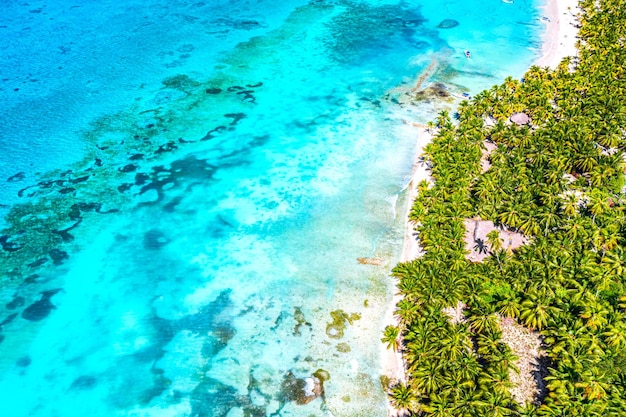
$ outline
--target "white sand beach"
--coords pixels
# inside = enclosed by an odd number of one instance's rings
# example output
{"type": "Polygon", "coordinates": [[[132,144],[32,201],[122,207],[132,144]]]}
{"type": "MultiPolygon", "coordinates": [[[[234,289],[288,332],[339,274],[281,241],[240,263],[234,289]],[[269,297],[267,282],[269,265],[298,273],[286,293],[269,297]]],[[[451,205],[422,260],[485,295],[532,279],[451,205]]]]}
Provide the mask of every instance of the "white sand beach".
{"type": "Polygon", "coordinates": [[[547,26],[544,36],[543,46],[541,55],[535,64],[542,67],[556,68],[563,58],[577,55],[576,43],[577,41],[578,24],[577,17],[580,11],[577,0],[549,0],[544,10],[544,20],[547,26]]]}
{"type": "MultiPolygon", "coordinates": [[[[418,184],[424,180],[430,180],[429,171],[427,165],[422,158],[424,148],[431,142],[433,135],[426,127],[415,124],[418,144],[415,154],[412,177],[407,187],[408,198],[405,210],[406,215],[405,224],[405,230],[403,250],[400,259],[401,262],[406,262],[416,258],[421,255],[421,249],[414,228],[414,224],[409,220],[408,216],[411,206],[417,195],[417,190],[418,184]]],[[[404,362],[401,353],[386,348],[386,345],[381,345],[382,353],[382,374],[388,377],[393,381],[398,382],[406,382],[404,362]]],[[[391,325],[398,325],[398,319],[395,315],[396,306],[401,299],[400,295],[396,293],[386,314],[385,321],[391,325]]],[[[398,411],[389,406],[389,416],[399,416],[398,411]]]]}

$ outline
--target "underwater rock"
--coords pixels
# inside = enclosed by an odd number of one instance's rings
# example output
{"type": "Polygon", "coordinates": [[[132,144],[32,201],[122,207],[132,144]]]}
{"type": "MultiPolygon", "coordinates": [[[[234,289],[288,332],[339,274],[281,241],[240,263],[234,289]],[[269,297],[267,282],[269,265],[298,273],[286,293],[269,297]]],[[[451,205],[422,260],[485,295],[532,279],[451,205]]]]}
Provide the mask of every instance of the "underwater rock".
{"type": "Polygon", "coordinates": [[[0,245],[2,249],[8,252],[14,252],[22,248],[22,245],[19,244],[15,242],[11,242],[11,237],[7,235],[3,235],[1,236],[0,237],[0,245]]]}
{"type": "Polygon", "coordinates": [[[204,91],[208,94],[218,94],[222,92],[222,89],[218,88],[209,88],[204,91]]]}
{"type": "Polygon", "coordinates": [[[317,369],[313,374],[313,376],[319,379],[320,381],[325,382],[329,380],[330,380],[330,373],[327,371],[323,369],[317,369]]]}
{"type": "Polygon", "coordinates": [[[59,249],[55,248],[51,250],[50,250],[48,254],[52,260],[55,266],[56,265],[60,265],[64,263],[69,257],[68,253],[59,249]]]}
{"type": "Polygon", "coordinates": [[[281,385],[281,393],[283,398],[288,401],[292,401],[299,405],[304,405],[309,403],[319,397],[323,396],[324,392],[323,385],[323,381],[316,376],[312,376],[302,379],[297,378],[292,372],[287,372],[281,385]]]}
{"type": "Polygon", "coordinates": [[[70,211],[68,214],[71,220],[79,220],[79,222],[72,227],[76,227],[80,222],[81,216],[81,212],[85,212],[94,211],[99,212],[101,205],[100,203],[87,203],[82,202],[74,204],[70,207],[70,211]]]}
{"type": "Polygon", "coordinates": [[[190,415],[197,417],[225,417],[233,407],[240,406],[240,399],[236,391],[232,386],[226,385],[216,380],[206,377],[194,388],[190,396],[190,404],[192,409],[190,415]]]}
{"type": "Polygon", "coordinates": [[[263,84],[263,82],[259,82],[255,84],[246,84],[246,87],[251,88],[257,88],[262,86],[263,84]]]}
{"type": "Polygon", "coordinates": [[[32,274],[25,278],[24,281],[25,284],[29,284],[38,283],[39,281],[40,275],[36,274],[32,274]]]}
{"type": "Polygon", "coordinates": [[[383,264],[384,260],[379,258],[359,257],[361,258],[357,258],[357,262],[360,264],[365,264],[369,265],[380,266],[383,264]]]}
{"type": "Polygon", "coordinates": [[[132,172],[136,171],[139,167],[137,165],[133,164],[129,164],[125,166],[117,169],[121,172],[132,172]]]}
{"type": "Polygon", "coordinates": [[[232,113],[228,114],[223,115],[228,118],[232,118],[234,120],[230,123],[231,127],[232,125],[236,125],[239,121],[247,117],[246,114],[242,113],[232,113]]]}
{"type": "Polygon", "coordinates": [[[177,206],[181,203],[182,199],[182,197],[178,196],[174,198],[168,203],[163,206],[163,211],[168,212],[174,212],[177,206]]]}
{"type": "Polygon", "coordinates": [[[70,183],[75,184],[81,183],[86,181],[89,179],[89,175],[85,176],[84,176],[72,179],[71,181],[70,179],[70,183]]]}
{"type": "Polygon", "coordinates": [[[183,91],[187,89],[198,87],[201,84],[186,75],[182,74],[166,78],[162,82],[163,85],[168,88],[171,88],[183,91]]]}
{"type": "Polygon", "coordinates": [[[6,304],[5,307],[9,310],[13,310],[24,305],[25,301],[24,297],[19,296],[15,296],[13,300],[6,304]]]}
{"type": "Polygon", "coordinates": [[[123,193],[127,191],[131,188],[132,188],[133,184],[128,183],[124,183],[117,187],[118,192],[123,193]]]}
{"type": "Polygon", "coordinates": [[[166,152],[170,152],[176,149],[178,149],[178,146],[176,146],[175,142],[168,142],[168,143],[161,145],[155,152],[155,154],[161,154],[166,152]]]}
{"type": "Polygon", "coordinates": [[[337,351],[344,353],[350,352],[351,350],[350,346],[346,343],[339,343],[336,347],[337,351]]]}
{"type": "Polygon", "coordinates": [[[144,239],[143,243],[145,248],[151,250],[160,249],[169,243],[171,241],[166,237],[164,233],[158,230],[154,229],[149,231],[144,234],[144,239]]]}
{"type": "Polygon", "coordinates": [[[308,326],[310,330],[312,329],[312,325],[310,322],[306,321],[305,317],[303,313],[299,307],[295,307],[294,312],[294,319],[296,320],[296,324],[294,327],[294,335],[300,336],[301,334],[300,329],[303,325],[308,326]]]}
{"type": "Polygon", "coordinates": [[[21,181],[25,179],[25,173],[23,172],[18,172],[7,179],[7,182],[17,182],[21,181]]]}
{"type": "Polygon", "coordinates": [[[24,368],[24,367],[28,367],[32,362],[31,358],[29,356],[25,356],[20,358],[16,361],[16,366],[24,368]]]}
{"type": "Polygon", "coordinates": [[[344,335],[345,330],[348,322],[351,326],[355,320],[359,320],[361,318],[361,314],[355,313],[349,315],[341,310],[337,310],[330,313],[333,320],[332,322],[327,324],[326,331],[327,336],[334,339],[341,339],[344,335]]]}
{"type": "Polygon", "coordinates": [[[162,372],[158,373],[153,372],[153,386],[145,390],[138,395],[138,400],[139,404],[143,405],[147,405],[152,399],[161,395],[171,384],[171,380],[165,377],[162,372]]]}
{"type": "Polygon", "coordinates": [[[272,331],[276,331],[276,330],[288,316],[288,313],[284,311],[281,311],[279,315],[274,322],[274,326],[273,326],[269,329],[272,331]]]}
{"type": "Polygon", "coordinates": [[[209,140],[216,136],[220,133],[227,130],[228,129],[224,126],[217,126],[217,127],[211,130],[202,138],[199,140],[204,141],[209,140]]]}
{"type": "Polygon", "coordinates": [[[34,303],[29,306],[23,311],[21,316],[25,319],[31,321],[39,321],[47,317],[53,309],[57,308],[51,303],[50,298],[57,293],[63,289],[56,289],[43,292],[40,300],[34,303]]]}
{"type": "Polygon", "coordinates": [[[11,314],[0,323],[0,328],[5,325],[8,324],[9,324],[17,317],[18,313],[14,313],[12,314],[11,314]]]}
{"type": "Polygon", "coordinates": [[[135,176],[135,185],[141,186],[148,182],[150,180],[150,176],[148,174],[144,173],[137,173],[135,176]]]}
{"type": "Polygon", "coordinates": [[[417,92],[414,96],[410,97],[412,100],[429,102],[431,100],[438,100],[445,99],[450,100],[451,96],[446,85],[442,83],[437,82],[430,85],[426,88],[417,92]]]}
{"type": "Polygon", "coordinates": [[[243,94],[242,99],[242,101],[247,101],[253,103],[257,102],[255,97],[252,93],[248,92],[247,92],[236,93],[238,94],[243,94]]]}
{"type": "Polygon", "coordinates": [[[35,268],[40,266],[46,263],[49,260],[46,258],[41,258],[27,265],[27,266],[31,268],[35,268]]]}
{"type": "Polygon", "coordinates": [[[59,190],[58,192],[61,194],[68,194],[73,192],[77,190],[76,189],[72,187],[67,187],[69,188],[64,188],[59,190]]]}
{"type": "Polygon", "coordinates": [[[79,218],[75,223],[68,227],[64,229],[58,230],[54,230],[52,233],[59,235],[64,242],[69,242],[74,240],[74,236],[69,233],[72,229],[76,228],[82,222],[82,218],[79,218]]]}
{"type": "Polygon", "coordinates": [[[75,379],[72,383],[70,387],[70,389],[74,390],[79,389],[89,389],[93,388],[96,384],[98,380],[94,377],[86,375],[84,375],[75,379]]]}
{"type": "Polygon", "coordinates": [[[144,158],[144,154],[140,153],[136,154],[135,154],[129,157],[129,160],[133,161],[138,160],[142,160],[144,158]]]}
{"type": "Polygon", "coordinates": [[[442,29],[446,29],[453,28],[459,25],[459,22],[453,19],[443,19],[445,20],[441,21],[437,27],[438,28],[442,29]]]}

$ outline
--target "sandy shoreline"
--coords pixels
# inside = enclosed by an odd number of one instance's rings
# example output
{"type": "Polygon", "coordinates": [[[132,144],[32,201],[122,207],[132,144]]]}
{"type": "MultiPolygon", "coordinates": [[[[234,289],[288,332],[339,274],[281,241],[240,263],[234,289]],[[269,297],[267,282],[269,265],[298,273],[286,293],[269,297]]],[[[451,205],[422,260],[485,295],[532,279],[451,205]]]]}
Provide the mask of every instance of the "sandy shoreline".
{"type": "MultiPolygon", "coordinates": [[[[556,68],[563,59],[568,56],[576,56],[577,28],[578,0],[547,0],[542,20],[546,23],[547,27],[543,37],[543,45],[541,55],[534,64],[543,67],[556,68]]],[[[418,132],[417,147],[414,161],[412,178],[408,186],[408,205],[406,209],[406,215],[403,250],[400,261],[407,262],[420,256],[421,250],[414,229],[414,225],[408,220],[408,214],[417,194],[417,186],[421,181],[430,179],[428,167],[421,159],[424,147],[432,140],[432,135],[429,130],[424,127],[418,126],[418,132]]],[[[387,349],[383,346],[384,351],[382,355],[382,373],[394,380],[400,382],[405,381],[404,364],[401,354],[387,349]]],[[[385,322],[394,325],[398,325],[398,320],[394,313],[397,304],[401,298],[398,294],[394,294],[392,303],[385,317],[385,322]]],[[[389,411],[390,416],[398,415],[396,411],[390,406],[389,411]]]]}
{"type": "Polygon", "coordinates": [[[563,58],[577,55],[576,45],[578,28],[577,16],[580,11],[578,4],[578,0],[549,0],[544,8],[544,16],[543,20],[547,26],[543,38],[543,44],[541,56],[537,60],[535,64],[542,67],[556,68],[563,58]]]}
{"type": "MultiPolygon", "coordinates": [[[[407,188],[407,205],[404,209],[405,217],[404,239],[403,250],[400,258],[400,262],[406,262],[416,258],[422,253],[417,238],[414,234],[414,226],[407,217],[413,202],[417,196],[418,184],[424,180],[430,180],[428,168],[421,158],[425,146],[429,144],[432,139],[432,135],[426,127],[416,125],[417,133],[418,138],[413,167],[412,176],[407,188]]],[[[386,348],[386,346],[382,344],[382,374],[387,376],[393,381],[404,382],[406,378],[405,375],[404,362],[401,353],[386,348]]],[[[396,292],[386,313],[384,322],[395,326],[399,325],[398,318],[395,314],[396,306],[401,299],[400,295],[396,292]]],[[[395,410],[390,408],[389,415],[395,415],[395,410]]]]}

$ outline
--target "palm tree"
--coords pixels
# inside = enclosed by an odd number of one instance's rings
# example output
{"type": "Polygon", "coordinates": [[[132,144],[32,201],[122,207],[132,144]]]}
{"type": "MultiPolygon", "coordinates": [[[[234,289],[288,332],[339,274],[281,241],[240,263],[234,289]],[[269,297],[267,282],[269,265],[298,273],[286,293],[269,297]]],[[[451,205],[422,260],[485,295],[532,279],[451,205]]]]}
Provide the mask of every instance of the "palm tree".
{"type": "Polygon", "coordinates": [[[398,340],[400,331],[398,327],[389,325],[385,328],[383,337],[381,340],[382,342],[387,344],[387,349],[393,349],[393,351],[397,351],[399,346],[399,342],[398,340]]]}
{"type": "Polygon", "coordinates": [[[506,317],[515,318],[520,317],[520,310],[521,304],[519,298],[505,298],[497,303],[498,312],[506,317]]]}
{"type": "Polygon", "coordinates": [[[495,314],[488,314],[484,315],[480,314],[472,314],[468,321],[472,330],[479,333],[490,332],[497,330],[498,320],[495,314]]]}
{"type": "Polygon", "coordinates": [[[491,391],[486,391],[485,394],[484,399],[479,402],[481,414],[482,415],[493,417],[502,417],[511,415],[513,413],[510,395],[501,392],[491,391]]]}
{"type": "Polygon", "coordinates": [[[410,386],[403,383],[400,383],[391,388],[389,393],[389,397],[391,405],[397,410],[403,413],[411,413],[417,411],[417,398],[413,390],[410,386]]]}
{"type": "Polygon", "coordinates": [[[547,306],[541,304],[537,302],[530,299],[526,299],[521,303],[520,316],[524,324],[534,329],[540,329],[544,328],[547,324],[549,316],[547,306]]]}

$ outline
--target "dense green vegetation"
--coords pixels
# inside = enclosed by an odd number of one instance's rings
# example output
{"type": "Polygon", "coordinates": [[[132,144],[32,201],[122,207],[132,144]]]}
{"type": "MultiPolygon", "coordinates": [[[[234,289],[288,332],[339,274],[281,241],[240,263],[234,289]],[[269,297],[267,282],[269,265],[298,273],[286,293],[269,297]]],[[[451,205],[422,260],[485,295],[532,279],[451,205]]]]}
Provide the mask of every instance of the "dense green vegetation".
{"type": "Polygon", "coordinates": [[[425,159],[432,167],[433,186],[423,182],[410,214],[426,254],[421,258],[395,266],[393,272],[403,299],[396,307],[400,325],[387,328],[382,341],[402,352],[407,365],[408,382],[390,388],[391,403],[408,414],[430,416],[625,416],[626,412],[626,197],[620,190],[624,183],[624,152],[626,148],[626,4],[620,0],[583,0],[578,59],[565,59],[555,71],[533,66],[520,82],[511,78],[459,106],[456,123],[443,111],[435,121],[438,133],[425,152],[425,159]],[[547,385],[532,403],[518,404],[510,394],[509,371],[515,368],[515,355],[501,340],[500,317],[508,317],[542,335],[545,353],[543,382],[547,385]],[[479,217],[524,234],[531,242],[511,252],[504,249],[497,232],[489,234],[486,244],[490,256],[478,264],[465,258],[463,219],[479,217]],[[441,310],[460,301],[466,304],[464,323],[452,324],[441,310]],[[492,166],[484,173],[479,162],[486,140],[498,146],[489,157],[492,166]],[[513,112],[524,112],[532,118],[528,127],[507,122],[513,112]]]}

